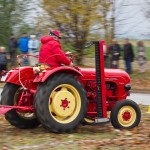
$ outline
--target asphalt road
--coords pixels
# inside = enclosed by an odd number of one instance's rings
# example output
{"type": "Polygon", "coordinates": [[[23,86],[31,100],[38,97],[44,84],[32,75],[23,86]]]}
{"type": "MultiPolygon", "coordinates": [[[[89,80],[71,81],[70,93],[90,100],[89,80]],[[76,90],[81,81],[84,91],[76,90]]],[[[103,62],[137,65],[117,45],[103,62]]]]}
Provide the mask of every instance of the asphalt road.
{"type": "Polygon", "coordinates": [[[136,93],[131,93],[130,96],[127,97],[127,99],[130,99],[136,102],[137,104],[150,105],[150,94],[136,93]]]}
{"type": "MultiPolygon", "coordinates": [[[[150,94],[136,93],[131,93],[130,96],[127,97],[127,99],[130,99],[136,102],[137,104],[150,105],[150,94]]],[[[1,95],[2,89],[2,88],[0,88],[0,93],[1,95]]],[[[0,97],[1,97],[2,96],[0,96],[0,97]]]]}

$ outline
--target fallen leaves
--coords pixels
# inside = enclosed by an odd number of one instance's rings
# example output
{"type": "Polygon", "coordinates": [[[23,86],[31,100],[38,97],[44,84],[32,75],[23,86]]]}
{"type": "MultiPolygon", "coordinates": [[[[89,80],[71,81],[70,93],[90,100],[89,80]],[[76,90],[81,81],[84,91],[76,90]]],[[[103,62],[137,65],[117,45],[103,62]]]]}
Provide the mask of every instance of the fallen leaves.
{"type": "Polygon", "coordinates": [[[89,150],[96,149],[100,149],[104,150],[107,149],[114,150],[118,149],[123,150],[129,149],[130,150],[139,149],[149,150],[150,148],[150,115],[146,113],[147,109],[147,106],[144,106],[140,105],[140,107],[142,111],[142,119],[138,127],[128,130],[122,130],[114,129],[110,123],[109,124],[92,126],[81,126],[77,129],[75,133],[69,134],[58,134],[50,133],[41,126],[35,129],[28,130],[24,130],[18,129],[12,126],[5,120],[3,116],[0,116],[0,149],[7,150],[11,149],[11,150],[15,149],[16,150],[26,149],[30,150],[30,149],[34,150],[39,149],[60,149],[64,150],[69,149],[91,149],[89,150]]]}
{"type": "Polygon", "coordinates": [[[135,90],[150,91],[150,74],[149,76],[150,72],[148,70],[147,72],[140,74],[142,73],[138,73],[137,71],[135,71],[130,75],[131,79],[132,89],[135,90]]]}

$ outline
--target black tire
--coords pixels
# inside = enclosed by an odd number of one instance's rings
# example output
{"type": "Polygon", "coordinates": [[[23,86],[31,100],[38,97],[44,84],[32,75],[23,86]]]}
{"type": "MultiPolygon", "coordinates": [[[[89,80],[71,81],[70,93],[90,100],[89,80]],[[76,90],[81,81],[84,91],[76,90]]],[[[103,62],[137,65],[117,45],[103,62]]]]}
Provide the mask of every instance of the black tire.
{"type": "MultiPolygon", "coordinates": [[[[27,118],[23,117],[20,115],[19,114],[15,109],[11,109],[13,110],[8,111],[5,115],[6,120],[12,125],[18,128],[25,129],[29,129],[37,127],[40,123],[36,117],[36,116],[32,118],[27,118]]],[[[1,95],[1,98],[2,102],[1,100],[2,105],[6,105],[13,106],[15,101],[15,96],[17,93],[17,92],[21,87],[18,85],[17,85],[10,83],[6,83],[4,87],[1,95]]]]}
{"type": "Polygon", "coordinates": [[[120,100],[122,101],[117,102],[113,108],[110,115],[111,122],[114,127],[114,128],[119,129],[131,129],[137,126],[138,126],[139,123],[141,119],[141,112],[139,107],[134,101],[130,100],[120,100]]]}
{"type": "Polygon", "coordinates": [[[75,128],[79,126],[83,119],[87,111],[87,103],[86,94],[83,87],[81,85],[78,81],[77,78],[71,75],[63,73],[59,74],[57,74],[53,77],[51,77],[44,83],[40,85],[36,93],[35,98],[35,107],[37,116],[45,128],[52,132],[59,133],[66,133],[73,132],[75,128]],[[67,99],[67,102],[69,102],[66,109],[63,108],[63,99],[67,99]],[[73,95],[72,101],[68,98],[68,94],[73,95]],[[72,109],[73,111],[67,115],[67,111],[72,109]],[[62,113],[64,109],[64,115],[65,116],[61,116],[61,111],[62,113]],[[58,103],[60,103],[57,108],[58,109],[54,109],[58,103]],[[60,99],[55,95],[59,95],[60,99]],[[76,105],[71,106],[71,103],[76,105]],[[64,94],[63,91],[63,87],[64,89],[64,94]],[[50,99],[50,104],[49,101],[49,97],[50,99]],[[80,104],[77,103],[79,102],[80,104]]]}

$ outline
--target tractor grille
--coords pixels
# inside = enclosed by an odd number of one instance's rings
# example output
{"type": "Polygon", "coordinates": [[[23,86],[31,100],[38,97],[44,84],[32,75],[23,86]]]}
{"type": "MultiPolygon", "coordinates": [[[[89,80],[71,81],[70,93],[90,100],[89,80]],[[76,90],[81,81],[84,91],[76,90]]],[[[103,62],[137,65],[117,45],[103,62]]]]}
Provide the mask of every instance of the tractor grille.
{"type": "Polygon", "coordinates": [[[102,101],[102,89],[101,78],[101,74],[100,61],[101,57],[100,59],[100,50],[99,52],[100,48],[99,45],[99,41],[96,41],[95,44],[95,59],[96,73],[96,91],[97,95],[96,93],[97,108],[97,117],[98,117],[102,118],[103,116],[102,101]]]}

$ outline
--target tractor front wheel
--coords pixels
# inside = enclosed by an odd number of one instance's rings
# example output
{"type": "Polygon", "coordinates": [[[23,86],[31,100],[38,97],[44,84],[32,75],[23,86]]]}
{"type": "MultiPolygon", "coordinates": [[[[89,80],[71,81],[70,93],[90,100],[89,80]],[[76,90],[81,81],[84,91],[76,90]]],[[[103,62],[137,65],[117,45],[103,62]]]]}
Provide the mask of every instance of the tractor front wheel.
{"type": "Polygon", "coordinates": [[[141,119],[141,112],[139,107],[134,101],[130,100],[123,100],[118,102],[117,102],[113,108],[111,112],[110,118],[111,120],[111,122],[114,127],[114,128],[119,129],[130,129],[135,127],[138,126],[139,123],[141,119]]]}
{"type": "Polygon", "coordinates": [[[72,132],[82,121],[86,113],[87,109],[87,103],[86,94],[84,90],[84,89],[79,82],[76,77],[73,76],[68,74],[62,73],[63,74],[58,74],[53,77],[51,77],[44,83],[40,85],[36,93],[35,100],[35,107],[37,116],[39,120],[40,120],[44,127],[50,131],[58,133],[65,133],[72,132]]]}

